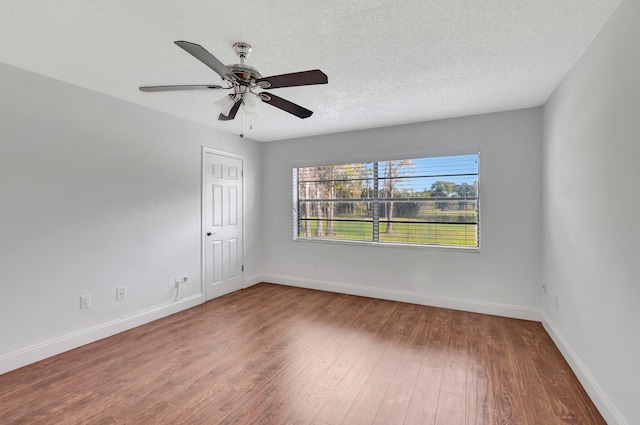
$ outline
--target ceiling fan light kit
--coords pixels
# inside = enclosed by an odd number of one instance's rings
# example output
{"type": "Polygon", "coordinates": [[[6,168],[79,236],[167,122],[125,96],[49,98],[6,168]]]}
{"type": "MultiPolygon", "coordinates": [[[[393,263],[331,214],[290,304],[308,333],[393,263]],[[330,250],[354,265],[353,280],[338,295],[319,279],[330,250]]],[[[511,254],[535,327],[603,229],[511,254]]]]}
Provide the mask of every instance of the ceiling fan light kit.
{"type": "Polygon", "coordinates": [[[262,106],[262,100],[260,96],[251,92],[248,92],[243,97],[243,106],[244,106],[243,110],[247,113],[251,115],[255,115],[261,110],[262,106]]]}
{"type": "Polygon", "coordinates": [[[225,65],[200,45],[185,41],[175,41],[176,44],[216,72],[225,81],[226,87],[215,85],[179,85],[157,86],[145,86],[138,88],[145,92],[153,92],[187,90],[232,90],[231,94],[227,94],[214,103],[220,114],[218,119],[224,121],[233,120],[242,105],[243,112],[253,117],[257,115],[263,103],[267,103],[277,108],[303,119],[311,116],[313,112],[301,106],[280,97],[262,92],[255,92],[259,89],[264,90],[287,87],[322,84],[328,84],[328,77],[319,69],[279,75],[263,77],[257,69],[244,63],[252,50],[252,46],[244,42],[237,42],[231,47],[240,59],[240,64],[225,65]]]}
{"type": "Polygon", "coordinates": [[[234,105],[235,104],[235,100],[233,99],[232,95],[226,95],[213,103],[216,107],[219,113],[224,115],[228,115],[231,109],[234,105]]]}

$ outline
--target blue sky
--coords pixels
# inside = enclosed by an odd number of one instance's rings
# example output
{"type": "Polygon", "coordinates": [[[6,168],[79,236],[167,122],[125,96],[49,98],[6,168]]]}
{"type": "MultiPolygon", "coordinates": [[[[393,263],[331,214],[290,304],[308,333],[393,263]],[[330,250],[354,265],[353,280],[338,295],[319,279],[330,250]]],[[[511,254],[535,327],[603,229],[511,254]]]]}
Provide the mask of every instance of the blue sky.
{"type": "MultiPolygon", "coordinates": [[[[464,155],[411,159],[411,165],[402,167],[399,174],[401,176],[415,176],[415,178],[408,178],[403,180],[402,188],[411,189],[418,191],[422,191],[430,188],[432,184],[439,180],[449,181],[459,184],[464,183],[473,184],[477,178],[479,167],[479,154],[464,155]],[[441,175],[443,174],[475,174],[470,176],[424,177],[417,176],[428,176],[441,175]]],[[[384,178],[384,167],[381,162],[379,176],[384,178]]]]}

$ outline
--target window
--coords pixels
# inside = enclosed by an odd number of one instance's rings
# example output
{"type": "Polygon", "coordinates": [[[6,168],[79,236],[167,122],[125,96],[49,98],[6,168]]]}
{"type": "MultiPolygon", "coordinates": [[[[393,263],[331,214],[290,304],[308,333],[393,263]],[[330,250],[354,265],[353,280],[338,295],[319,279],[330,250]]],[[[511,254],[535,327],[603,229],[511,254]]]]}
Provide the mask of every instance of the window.
{"type": "Polygon", "coordinates": [[[451,156],[302,167],[293,169],[294,239],[303,240],[337,240],[363,242],[379,244],[400,244],[479,248],[479,154],[451,156]]]}

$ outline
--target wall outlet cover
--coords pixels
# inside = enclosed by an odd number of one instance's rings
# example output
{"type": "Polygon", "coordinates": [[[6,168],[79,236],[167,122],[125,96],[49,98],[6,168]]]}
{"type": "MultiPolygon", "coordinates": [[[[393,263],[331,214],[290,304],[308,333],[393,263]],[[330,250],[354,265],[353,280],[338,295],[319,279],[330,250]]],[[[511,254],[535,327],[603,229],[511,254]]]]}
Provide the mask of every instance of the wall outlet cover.
{"type": "Polygon", "coordinates": [[[83,309],[89,308],[91,305],[91,295],[82,295],[80,298],[80,308],[83,309]]]}
{"type": "Polygon", "coordinates": [[[124,300],[126,297],[126,287],[117,287],[116,290],[116,300],[119,301],[124,300]]]}

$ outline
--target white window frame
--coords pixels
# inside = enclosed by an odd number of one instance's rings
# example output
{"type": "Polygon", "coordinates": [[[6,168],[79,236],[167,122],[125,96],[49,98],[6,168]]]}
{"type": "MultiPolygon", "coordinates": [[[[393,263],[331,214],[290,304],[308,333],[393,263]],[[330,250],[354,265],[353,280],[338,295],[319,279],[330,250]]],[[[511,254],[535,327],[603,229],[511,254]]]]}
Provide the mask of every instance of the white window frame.
{"type": "MultiPolygon", "coordinates": [[[[479,251],[480,247],[480,152],[468,154],[462,154],[442,156],[426,156],[410,158],[403,160],[385,160],[344,163],[326,163],[309,166],[302,166],[292,167],[293,230],[293,240],[314,242],[351,244],[375,246],[391,246],[439,248],[473,251],[479,251]],[[372,217],[370,221],[372,227],[370,240],[339,238],[324,236],[319,237],[308,235],[301,235],[301,222],[312,219],[302,218],[304,211],[299,211],[305,203],[305,199],[299,199],[300,189],[298,178],[300,170],[322,167],[335,166],[353,166],[359,164],[374,164],[371,177],[367,178],[373,187],[373,196],[360,199],[348,199],[343,202],[371,202],[372,217]],[[475,222],[465,222],[419,221],[413,222],[392,220],[392,224],[400,223],[408,227],[412,224],[426,224],[436,226],[458,225],[475,226],[475,244],[469,244],[467,239],[461,244],[438,242],[416,242],[380,240],[380,222],[387,226],[389,221],[380,219],[380,205],[384,202],[388,203],[401,202],[411,202],[424,205],[428,202],[434,203],[445,202],[475,202],[475,222]],[[448,197],[394,198],[390,200],[380,197],[379,184],[385,180],[385,175],[381,177],[377,174],[380,168],[379,164],[402,161],[419,161],[423,160],[434,161],[441,159],[447,160],[474,156],[477,165],[475,174],[465,173],[456,174],[446,171],[439,173],[430,173],[428,178],[456,178],[462,176],[469,178],[475,176],[475,195],[463,197],[448,197]]],[[[323,199],[309,199],[307,205],[312,202],[340,202],[342,199],[323,199]]],[[[341,221],[366,221],[364,220],[349,220],[333,219],[334,224],[341,221]]],[[[400,180],[409,178],[405,177],[390,177],[389,180],[395,179],[400,180]]],[[[328,179],[324,182],[335,182],[340,180],[328,179]]],[[[313,221],[323,221],[323,217],[313,221]]]]}

